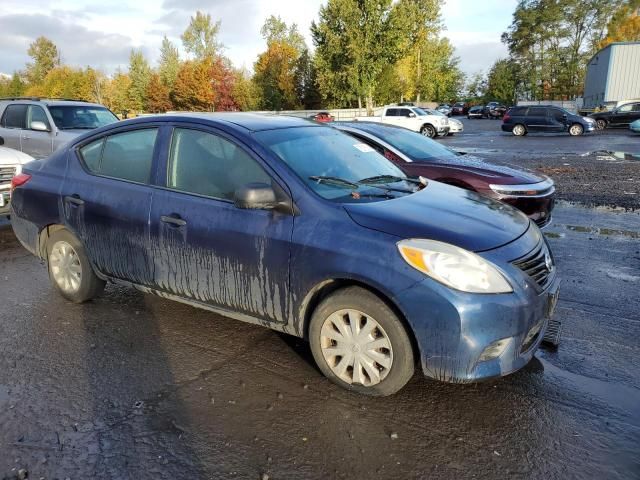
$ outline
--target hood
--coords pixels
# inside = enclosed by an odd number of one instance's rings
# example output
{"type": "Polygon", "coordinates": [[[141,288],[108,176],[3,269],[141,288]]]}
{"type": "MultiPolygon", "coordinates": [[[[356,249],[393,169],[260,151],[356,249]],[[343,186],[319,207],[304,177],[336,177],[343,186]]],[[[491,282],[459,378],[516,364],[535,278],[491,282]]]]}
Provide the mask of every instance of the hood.
{"type": "Polygon", "coordinates": [[[507,205],[468,191],[430,180],[428,186],[419,192],[392,200],[359,204],[349,204],[344,206],[351,218],[358,224],[366,228],[379,231],[402,238],[423,238],[446,242],[471,251],[478,252],[497,248],[515,240],[525,233],[529,227],[530,221],[523,213],[507,205]]]}
{"type": "Polygon", "coordinates": [[[16,165],[18,164],[23,165],[34,160],[34,158],[29,155],[17,150],[6,147],[0,147],[0,165],[16,165]]]}
{"type": "MultiPolygon", "coordinates": [[[[443,160],[430,160],[428,164],[457,169],[465,172],[469,172],[479,176],[489,183],[497,184],[514,185],[539,183],[547,179],[546,177],[524,169],[503,165],[493,164],[486,162],[481,158],[464,154],[453,157],[448,157],[443,160]]],[[[423,162],[415,162],[416,167],[423,162]]]]}

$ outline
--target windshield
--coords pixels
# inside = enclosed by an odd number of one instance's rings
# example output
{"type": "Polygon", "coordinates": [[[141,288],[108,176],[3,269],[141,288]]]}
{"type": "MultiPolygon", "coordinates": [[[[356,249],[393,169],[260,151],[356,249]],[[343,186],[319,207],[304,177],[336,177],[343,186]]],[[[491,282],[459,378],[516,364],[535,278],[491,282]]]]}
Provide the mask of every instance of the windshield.
{"type": "MultiPolygon", "coordinates": [[[[361,180],[381,176],[386,176],[407,178],[402,171],[368,145],[335,129],[312,127],[300,127],[264,131],[256,133],[257,140],[277,155],[315,192],[324,198],[337,201],[348,201],[369,195],[378,198],[385,189],[366,185],[355,184],[361,180]],[[331,181],[318,181],[318,177],[331,178],[331,181]],[[354,183],[350,185],[342,181],[354,183]],[[357,195],[352,194],[357,190],[357,195]]],[[[395,198],[397,192],[389,198],[395,198]]]]}
{"type": "Polygon", "coordinates": [[[456,153],[441,144],[422,135],[406,129],[398,128],[385,128],[383,133],[376,133],[380,138],[406,155],[415,162],[424,162],[438,160],[452,159],[457,157],[456,153]]]}
{"type": "Polygon", "coordinates": [[[105,107],[87,106],[49,106],[49,110],[56,126],[61,130],[70,129],[95,129],[118,121],[117,117],[105,107]]]}

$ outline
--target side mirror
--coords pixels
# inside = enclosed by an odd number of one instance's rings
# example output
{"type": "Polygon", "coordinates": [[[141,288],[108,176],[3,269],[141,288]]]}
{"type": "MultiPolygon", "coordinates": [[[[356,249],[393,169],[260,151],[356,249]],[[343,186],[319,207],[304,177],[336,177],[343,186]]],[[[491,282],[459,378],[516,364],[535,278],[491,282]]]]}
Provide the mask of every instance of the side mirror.
{"type": "Polygon", "coordinates": [[[410,118],[415,118],[416,116],[416,114],[412,112],[410,112],[409,115],[410,118]]]}
{"type": "Polygon", "coordinates": [[[260,183],[250,183],[237,189],[234,195],[234,203],[237,208],[246,209],[275,209],[278,205],[278,201],[274,190],[271,185],[260,183]]]}
{"type": "Polygon", "coordinates": [[[30,124],[30,129],[36,131],[48,131],[50,130],[44,122],[40,121],[32,121],[30,124]]]}

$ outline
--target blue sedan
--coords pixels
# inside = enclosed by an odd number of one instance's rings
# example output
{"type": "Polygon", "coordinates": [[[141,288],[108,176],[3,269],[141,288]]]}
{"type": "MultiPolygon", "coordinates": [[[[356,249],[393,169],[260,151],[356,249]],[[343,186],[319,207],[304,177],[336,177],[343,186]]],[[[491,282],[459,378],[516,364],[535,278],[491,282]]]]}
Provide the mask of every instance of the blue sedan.
{"type": "Polygon", "coordinates": [[[630,130],[636,133],[640,133],[640,119],[638,119],[630,124],[630,130]]]}
{"type": "Polygon", "coordinates": [[[541,342],[556,304],[559,280],[551,251],[537,226],[518,210],[465,190],[421,178],[409,178],[369,146],[337,130],[301,119],[247,114],[192,114],[148,117],[118,123],[84,134],[46,159],[28,163],[12,182],[11,218],[14,232],[26,249],[46,262],[52,284],[69,302],[85,302],[99,295],[109,281],[307,339],[320,370],[337,385],[368,395],[390,395],[406,385],[418,363],[426,376],[449,382],[467,382],[510,374],[528,363],[541,342]]]}

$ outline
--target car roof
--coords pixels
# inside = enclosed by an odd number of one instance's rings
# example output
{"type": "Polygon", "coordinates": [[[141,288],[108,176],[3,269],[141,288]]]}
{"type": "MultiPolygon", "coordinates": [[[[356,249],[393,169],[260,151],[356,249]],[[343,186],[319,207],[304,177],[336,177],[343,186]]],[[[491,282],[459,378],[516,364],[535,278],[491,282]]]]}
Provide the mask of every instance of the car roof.
{"type": "Polygon", "coordinates": [[[305,118],[291,116],[271,114],[246,113],[242,112],[172,112],[170,113],[129,120],[127,122],[132,123],[158,121],[178,121],[193,120],[203,123],[223,123],[231,126],[240,127],[251,132],[298,127],[315,127],[322,128],[322,126],[305,118]]]}
{"type": "Polygon", "coordinates": [[[42,99],[17,98],[13,99],[7,98],[0,98],[0,103],[23,104],[27,104],[51,106],[76,106],[93,107],[106,108],[105,106],[97,103],[87,102],[79,100],[71,100],[49,99],[44,98],[42,99]]]}

